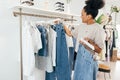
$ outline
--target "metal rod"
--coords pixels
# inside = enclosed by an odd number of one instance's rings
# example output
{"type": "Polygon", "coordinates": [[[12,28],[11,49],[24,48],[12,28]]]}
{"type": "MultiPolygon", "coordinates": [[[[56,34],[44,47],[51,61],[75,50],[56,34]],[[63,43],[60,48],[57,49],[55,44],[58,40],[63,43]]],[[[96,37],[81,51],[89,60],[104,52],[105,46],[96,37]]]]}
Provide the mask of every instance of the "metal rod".
{"type": "Polygon", "coordinates": [[[20,5],[22,2],[22,0],[20,0],[20,5]]]}
{"type": "Polygon", "coordinates": [[[104,79],[106,80],[106,77],[104,72],[104,79]]]}
{"type": "Polygon", "coordinates": [[[60,17],[56,16],[58,17],[54,16],[51,16],[41,15],[28,13],[24,13],[20,12],[22,13],[18,12],[13,12],[14,16],[20,15],[31,16],[37,17],[48,18],[54,18],[52,19],[57,18],[64,19],[64,21],[78,21],[74,19],[73,19],[73,15],[72,18],[72,19],[68,18],[64,18],[60,17]]]}
{"type": "MultiPolygon", "coordinates": [[[[20,70],[21,72],[20,71],[21,76],[21,80],[23,80],[23,59],[22,46],[22,15],[20,14],[19,19],[20,23],[19,21],[20,27],[20,70]]],[[[20,13],[21,13],[22,13],[22,9],[21,8],[19,9],[20,13]]]]}
{"type": "Polygon", "coordinates": [[[111,80],[111,75],[109,71],[109,77],[111,80]]]}
{"type": "MultiPolygon", "coordinates": [[[[109,48],[109,44],[110,44],[108,40],[107,49],[108,47],[107,52],[107,60],[108,64],[110,61],[110,53],[109,50],[110,52],[109,48]]],[[[109,65],[109,66],[110,66],[111,65],[109,65]]]]}
{"type": "Polygon", "coordinates": [[[116,26],[117,16],[117,12],[115,12],[115,19],[114,22],[115,20],[114,24],[115,22],[114,26],[115,24],[114,28],[115,30],[116,26]]]}
{"type": "Polygon", "coordinates": [[[71,16],[72,21],[70,22],[73,23],[73,16],[71,16]]]}

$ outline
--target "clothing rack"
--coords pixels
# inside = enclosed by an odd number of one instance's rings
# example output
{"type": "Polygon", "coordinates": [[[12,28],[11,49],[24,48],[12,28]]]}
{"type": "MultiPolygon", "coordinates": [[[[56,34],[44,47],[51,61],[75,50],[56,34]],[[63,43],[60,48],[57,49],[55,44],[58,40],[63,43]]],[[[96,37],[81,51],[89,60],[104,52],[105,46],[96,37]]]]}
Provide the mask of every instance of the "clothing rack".
{"type": "Polygon", "coordinates": [[[56,19],[57,18],[63,19],[65,21],[78,21],[74,19],[73,20],[73,16],[70,20],[70,18],[63,18],[54,16],[50,16],[40,15],[35,14],[25,13],[21,12],[23,13],[17,12],[13,12],[14,16],[20,15],[31,16],[44,18],[56,19]]]}
{"type": "Polygon", "coordinates": [[[81,16],[71,14],[56,12],[54,11],[42,10],[29,6],[28,7],[24,6],[15,6],[13,9],[13,13],[16,18],[19,14],[19,19],[20,33],[19,32],[20,36],[20,69],[21,79],[19,80],[23,80],[23,56],[22,58],[23,55],[22,50],[23,52],[22,45],[22,25],[23,19],[22,21],[23,15],[26,16],[36,17],[43,18],[47,18],[54,19],[59,18],[64,20],[65,21],[71,21],[72,24],[74,20],[75,21],[78,21],[72,18],[76,17],[80,17],[81,16]],[[56,16],[53,16],[54,15],[56,16]]]}

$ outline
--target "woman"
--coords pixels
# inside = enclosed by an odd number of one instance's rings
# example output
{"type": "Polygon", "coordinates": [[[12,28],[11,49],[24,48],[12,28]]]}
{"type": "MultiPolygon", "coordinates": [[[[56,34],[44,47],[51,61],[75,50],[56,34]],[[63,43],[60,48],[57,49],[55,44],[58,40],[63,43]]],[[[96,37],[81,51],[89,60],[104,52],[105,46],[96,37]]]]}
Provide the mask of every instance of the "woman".
{"type": "MultiPolygon", "coordinates": [[[[83,70],[79,69],[82,66],[81,63],[87,62],[83,61],[84,62],[79,61],[81,56],[78,54],[80,54],[79,45],[82,44],[85,48],[87,50],[91,53],[90,54],[94,55],[96,53],[100,53],[101,51],[104,47],[104,40],[105,42],[103,35],[104,35],[104,31],[102,27],[97,23],[95,21],[95,17],[97,16],[98,12],[98,10],[102,8],[104,5],[104,1],[102,0],[87,0],[85,3],[87,4],[83,7],[81,15],[82,20],[83,24],[82,24],[76,28],[75,27],[75,31],[73,33],[69,31],[67,27],[65,26],[64,28],[66,32],[69,36],[71,36],[75,37],[77,41],[76,43],[76,47],[75,51],[78,53],[77,56],[75,66],[75,71],[74,80],[96,80],[96,74],[98,73],[94,72],[93,71],[92,76],[91,74],[88,70],[92,68],[92,67],[85,71],[84,69],[84,72],[80,72],[83,70]],[[81,37],[82,38],[88,42],[92,45],[94,46],[94,50],[93,50],[86,45],[85,44],[85,43],[81,41],[81,37]],[[87,77],[88,76],[90,77],[87,77]]],[[[93,67],[95,67],[97,71],[96,61],[93,59],[94,60],[93,63],[91,63],[93,67]]],[[[90,65],[86,64],[85,64],[84,63],[83,68],[87,69],[85,67],[90,65]]],[[[92,70],[94,70],[93,68],[92,70]]]]}

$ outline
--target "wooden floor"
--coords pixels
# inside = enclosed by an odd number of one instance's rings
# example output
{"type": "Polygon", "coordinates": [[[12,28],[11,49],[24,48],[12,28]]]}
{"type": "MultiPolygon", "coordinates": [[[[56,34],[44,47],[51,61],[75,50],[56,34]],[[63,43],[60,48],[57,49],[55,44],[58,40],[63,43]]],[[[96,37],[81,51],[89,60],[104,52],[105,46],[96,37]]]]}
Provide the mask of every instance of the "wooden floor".
{"type": "MultiPolygon", "coordinates": [[[[111,69],[111,79],[109,78],[109,74],[107,73],[105,74],[106,78],[106,80],[120,80],[120,61],[116,61],[118,62],[109,62],[111,69]]],[[[99,71],[97,78],[97,80],[105,80],[104,75],[104,73],[100,72],[99,71]]]]}

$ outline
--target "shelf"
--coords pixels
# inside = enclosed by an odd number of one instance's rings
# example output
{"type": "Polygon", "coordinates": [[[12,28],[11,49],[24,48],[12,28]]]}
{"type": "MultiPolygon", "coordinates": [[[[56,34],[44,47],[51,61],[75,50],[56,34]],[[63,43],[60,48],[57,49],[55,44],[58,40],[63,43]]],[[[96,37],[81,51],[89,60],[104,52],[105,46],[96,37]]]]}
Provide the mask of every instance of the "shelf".
{"type": "Polygon", "coordinates": [[[51,16],[65,18],[77,17],[81,17],[78,15],[65,13],[63,12],[52,11],[48,10],[44,10],[31,6],[25,6],[19,5],[21,6],[15,6],[13,9],[14,12],[19,12],[19,9],[22,9],[22,12],[25,13],[36,14],[40,15],[51,16]]]}

